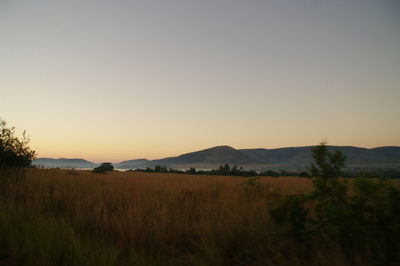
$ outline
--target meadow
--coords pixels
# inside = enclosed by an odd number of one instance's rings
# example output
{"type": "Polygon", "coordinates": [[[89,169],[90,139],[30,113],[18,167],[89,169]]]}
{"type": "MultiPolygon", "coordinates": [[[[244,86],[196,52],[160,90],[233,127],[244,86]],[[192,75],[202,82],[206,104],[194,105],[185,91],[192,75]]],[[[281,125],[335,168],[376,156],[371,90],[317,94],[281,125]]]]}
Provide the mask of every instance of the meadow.
{"type": "Polygon", "coordinates": [[[132,172],[108,172],[104,174],[96,174],[89,171],[52,169],[4,169],[0,171],[1,179],[0,210],[0,265],[208,265],[365,265],[366,261],[360,258],[350,261],[337,245],[330,246],[315,244],[319,247],[310,255],[298,242],[281,234],[280,225],[272,221],[268,210],[273,202],[283,195],[302,195],[312,191],[313,185],[311,178],[285,177],[274,178],[270,177],[255,178],[132,172]]]}

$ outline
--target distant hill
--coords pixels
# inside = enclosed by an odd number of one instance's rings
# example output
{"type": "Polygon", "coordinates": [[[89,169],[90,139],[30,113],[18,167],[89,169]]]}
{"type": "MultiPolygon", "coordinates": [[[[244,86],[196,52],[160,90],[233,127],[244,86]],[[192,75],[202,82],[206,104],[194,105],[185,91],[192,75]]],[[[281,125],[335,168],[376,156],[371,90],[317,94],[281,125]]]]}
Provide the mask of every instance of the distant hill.
{"type": "Polygon", "coordinates": [[[49,158],[39,158],[33,161],[33,165],[38,166],[49,168],[57,168],[55,167],[64,168],[93,168],[99,165],[83,159],[73,159],[61,158],[57,159],[49,158]]]}
{"type": "Polygon", "coordinates": [[[114,167],[118,169],[131,169],[147,167],[148,166],[150,161],[146,159],[135,159],[133,160],[123,161],[119,163],[114,164],[114,167]]]}
{"type": "MultiPolygon", "coordinates": [[[[159,165],[175,168],[186,168],[193,167],[201,169],[211,169],[226,163],[241,166],[247,169],[263,170],[268,169],[280,169],[284,170],[297,169],[305,169],[312,163],[312,156],[311,149],[315,146],[293,147],[270,149],[241,149],[237,150],[228,146],[218,146],[212,148],[185,154],[179,156],[150,161],[142,167],[152,167],[159,165]]],[[[346,157],[347,166],[350,168],[400,168],[400,147],[380,147],[371,149],[348,146],[327,146],[331,151],[338,150],[342,152],[346,157]]]]}
{"type": "Polygon", "coordinates": [[[299,164],[310,163],[311,161],[311,151],[312,145],[307,147],[294,147],[274,149],[264,149],[260,148],[256,149],[241,149],[240,151],[247,156],[263,164],[280,164],[289,163],[288,160],[295,161],[291,163],[299,164]]]}
{"type": "MultiPolygon", "coordinates": [[[[114,164],[114,168],[125,169],[132,169],[150,167],[158,165],[179,169],[186,169],[192,167],[199,169],[213,169],[222,164],[226,164],[241,166],[246,169],[261,170],[271,169],[280,170],[294,170],[305,169],[311,164],[312,160],[311,150],[313,146],[280,148],[274,149],[240,149],[238,150],[228,146],[218,146],[207,149],[180,155],[176,157],[171,157],[155,160],[139,159],[129,160],[114,164]]],[[[400,169],[400,147],[394,146],[379,147],[370,149],[348,146],[327,146],[331,150],[340,150],[346,157],[346,165],[350,168],[396,168],[400,169]]],[[[39,158],[32,164],[47,167],[74,168],[92,168],[98,165],[82,159],[62,159],[39,158]]]]}
{"type": "Polygon", "coordinates": [[[150,166],[159,165],[172,166],[170,167],[184,166],[182,167],[188,166],[192,167],[196,165],[210,166],[214,166],[223,163],[227,163],[233,165],[245,165],[255,163],[257,162],[240,151],[228,146],[218,146],[212,148],[185,154],[176,157],[172,157],[158,160],[154,160],[149,163],[150,166]]]}
{"type": "MultiPolygon", "coordinates": [[[[333,151],[337,150],[342,152],[346,158],[346,165],[351,168],[360,167],[369,167],[396,168],[400,167],[400,147],[381,147],[369,149],[350,146],[328,146],[329,150],[333,151]]],[[[248,156],[261,162],[266,166],[272,166],[278,168],[304,168],[310,165],[313,160],[311,150],[314,146],[306,146],[304,147],[295,147],[272,149],[241,149],[240,151],[248,156]]]]}

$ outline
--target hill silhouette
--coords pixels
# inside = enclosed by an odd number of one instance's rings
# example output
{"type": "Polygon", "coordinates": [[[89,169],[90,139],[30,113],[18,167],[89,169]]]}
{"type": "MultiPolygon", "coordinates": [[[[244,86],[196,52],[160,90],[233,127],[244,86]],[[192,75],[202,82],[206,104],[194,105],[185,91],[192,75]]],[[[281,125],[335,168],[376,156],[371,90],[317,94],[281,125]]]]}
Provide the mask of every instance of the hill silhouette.
{"type": "Polygon", "coordinates": [[[73,159],[61,158],[57,159],[49,158],[39,158],[35,160],[34,160],[32,164],[36,166],[40,166],[48,168],[53,168],[57,167],[64,168],[92,168],[98,166],[98,164],[82,159],[75,158],[73,159]]]}
{"type": "Polygon", "coordinates": [[[194,165],[198,164],[209,165],[218,165],[222,163],[227,163],[233,165],[244,165],[248,164],[257,163],[257,161],[251,158],[239,151],[229,146],[217,146],[211,148],[190,153],[185,154],[175,157],[171,157],[163,159],[151,161],[150,166],[155,165],[164,165],[168,166],[181,165],[194,165]]]}
{"type": "Polygon", "coordinates": [[[115,169],[116,168],[123,169],[130,169],[146,167],[148,166],[150,161],[146,159],[135,159],[133,160],[129,160],[114,164],[115,169]]]}
{"type": "MultiPolygon", "coordinates": [[[[369,149],[350,146],[328,146],[328,149],[341,151],[346,157],[347,165],[351,167],[364,166],[380,166],[400,165],[400,147],[381,147],[369,149]]],[[[307,146],[303,147],[294,147],[274,149],[245,149],[239,150],[248,156],[261,162],[264,164],[276,164],[290,166],[304,166],[309,165],[312,161],[311,148],[315,146],[307,146]]]]}
{"type": "MultiPolygon", "coordinates": [[[[129,160],[114,164],[115,168],[123,169],[153,167],[157,165],[180,169],[186,169],[192,167],[200,169],[212,169],[226,163],[232,165],[242,166],[246,169],[260,170],[271,169],[279,169],[284,170],[297,169],[306,169],[312,161],[311,150],[314,146],[294,147],[271,149],[235,149],[229,146],[218,146],[194,152],[183,154],[179,156],[154,160],[140,159],[129,160]]],[[[370,149],[350,146],[327,146],[331,150],[339,150],[346,156],[348,168],[396,168],[400,169],[400,147],[394,146],[379,147],[370,149]]],[[[59,159],[40,158],[34,161],[34,165],[41,165],[45,167],[78,168],[91,168],[98,165],[82,159],[67,159],[63,158],[59,159]]]]}

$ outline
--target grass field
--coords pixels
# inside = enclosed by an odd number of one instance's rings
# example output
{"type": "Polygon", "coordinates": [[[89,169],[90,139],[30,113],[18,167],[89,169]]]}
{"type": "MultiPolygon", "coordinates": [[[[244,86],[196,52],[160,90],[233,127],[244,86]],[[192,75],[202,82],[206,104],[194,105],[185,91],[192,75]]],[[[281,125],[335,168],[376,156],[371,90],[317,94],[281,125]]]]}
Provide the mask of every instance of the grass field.
{"type": "Polygon", "coordinates": [[[126,172],[110,172],[106,174],[94,174],[88,171],[74,171],[55,169],[28,169],[23,171],[1,171],[2,178],[0,202],[0,250],[2,257],[0,265],[202,265],[345,265],[343,254],[331,247],[321,247],[310,261],[298,256],[298,248],[291,242],[281,238],[276,234],[275,225],[271,223],[268,212],[269,204],[279,193],[288,194],[308,193],[312,190],[312,179],[289,177],[252,179],[238,177],[126,172]],[[22,174],[25,178],[19,182],[14,179],[22,174]]]}

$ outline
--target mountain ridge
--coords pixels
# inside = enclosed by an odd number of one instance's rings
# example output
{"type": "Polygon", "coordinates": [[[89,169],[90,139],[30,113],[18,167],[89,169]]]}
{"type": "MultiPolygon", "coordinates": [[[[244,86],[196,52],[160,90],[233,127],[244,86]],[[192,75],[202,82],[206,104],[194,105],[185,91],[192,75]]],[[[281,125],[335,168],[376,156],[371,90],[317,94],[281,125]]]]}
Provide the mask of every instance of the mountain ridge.
{"type": "Polygon", "coordinates": [[[36,166],[42,167],[53,168],[51,167],[70,168],[92,168],[97,166],[100,165],[86,160],[85,159],[75,158],[37,158],[39,159],[34,160],[32,164],[36,166]]]}
{"type": "MultiPolygon", "coordinates": [[[[306,169],[312,161],[312,155],[311,150],[314,146],[287,147],[270,149],[261,148],[247,149],[235,149],[227,145],[223,145],[179,155],[175,157],[169,157],[155,160],[137,159],[128,160],[113,164],[115,168],[124,169],[152,167],[159,165],[180,169],[188,168],[192,167],[202,169],[211,169],[217,167],[222,164],[238,165],[248,169],[258,170],[273,169],[306,169]]],[[[366,148],[351,146],[328,146],[328,149],[332,151],[337,150],[341,151],[347,157],[347,167],[369,167],[400,168],[400,146],[384,146],[372,148],[366,148]]],[[[57,159],[45,158],[40,158],[34,161],[34,165],[41,165],[45,167],[55,167],[68,168],[67,165],[76,168],[90,168],[99,165],[83,159],[71,159],[61,158],[57,159]],[[44,160],[49,160],[49,165],[43,165],[44,160]],[[61,160],[59,165],[57,160],[61,160]]]]}

